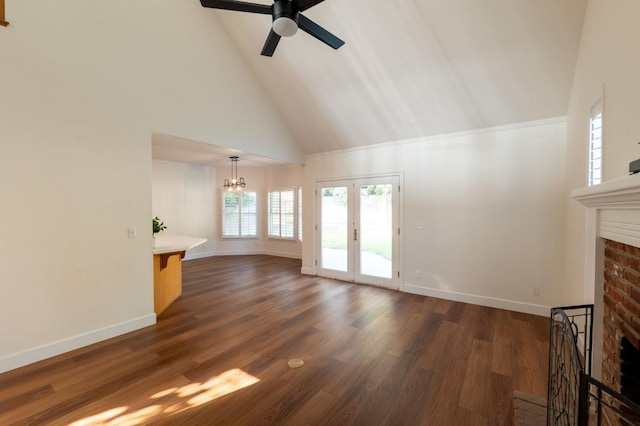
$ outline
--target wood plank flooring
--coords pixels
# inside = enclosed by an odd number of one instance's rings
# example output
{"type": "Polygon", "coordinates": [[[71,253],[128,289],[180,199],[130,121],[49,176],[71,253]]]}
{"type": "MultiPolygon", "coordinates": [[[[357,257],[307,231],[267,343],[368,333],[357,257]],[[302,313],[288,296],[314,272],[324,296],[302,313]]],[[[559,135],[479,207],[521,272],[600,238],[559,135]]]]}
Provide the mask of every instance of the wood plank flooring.
{"type": "Polygon", "coordinates": [[[263,256],[210,257],[183,263],[184,294],[160,316],[157,325],[0,375],[0,425],[38,425],[316,425],[512,425],[512,394],[516,389],[546,398],[548,323],[546,318],[413,295],[300,274],[300,260],[263,256]],[[286,363],[293,358],[304,359],[304,366],[292,370],[286,363]]]}

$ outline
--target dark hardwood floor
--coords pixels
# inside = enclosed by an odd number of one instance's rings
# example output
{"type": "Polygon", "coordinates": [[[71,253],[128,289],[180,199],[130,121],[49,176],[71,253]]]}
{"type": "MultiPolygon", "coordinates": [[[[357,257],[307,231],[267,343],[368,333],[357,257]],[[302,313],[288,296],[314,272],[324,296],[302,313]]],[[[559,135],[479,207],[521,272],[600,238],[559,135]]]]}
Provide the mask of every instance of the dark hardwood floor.
{"type": "Polygon", "coordinates": [[[184,295],[165,311],[154,326],[0,375],[0,424],[121,425],[155,424],[182,425],[337,425],[512,425],[512,394],[515,389],[546,397],[548,322],[546,318],[408,294],[299,274],[301,261],[267,256],[212,257],[184,262],[184,295]],[[302,368],[292,369],[286,364],[294,357],[305,360],[302,368]]]}

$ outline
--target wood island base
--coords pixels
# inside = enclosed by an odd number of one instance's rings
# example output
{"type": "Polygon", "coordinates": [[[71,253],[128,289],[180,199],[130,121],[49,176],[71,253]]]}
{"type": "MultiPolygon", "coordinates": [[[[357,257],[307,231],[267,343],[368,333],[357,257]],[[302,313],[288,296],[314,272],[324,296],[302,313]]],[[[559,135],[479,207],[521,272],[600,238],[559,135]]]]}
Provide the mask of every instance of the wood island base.
{"type": "Polygon", "coordinates": [[[154,255],[154,311],[157,317],[161,313],[182,294],[182,268],[181,261],[185,255],[185,251],[159,254],[154,255]]]}

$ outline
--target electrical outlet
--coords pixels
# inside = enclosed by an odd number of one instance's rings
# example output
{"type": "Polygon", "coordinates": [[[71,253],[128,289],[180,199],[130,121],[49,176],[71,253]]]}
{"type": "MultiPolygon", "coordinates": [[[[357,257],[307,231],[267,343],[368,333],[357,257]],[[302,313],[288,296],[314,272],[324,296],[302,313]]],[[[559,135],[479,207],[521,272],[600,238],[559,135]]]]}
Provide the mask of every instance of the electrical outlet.
{"type": "Polygon", "coordinates": [[[422,279],[422,272],[420,271],[416,271],[416,279],[422,279]]]}
{"type": "Polygon", "coordinates": [[[538,286],[533,286],[532,289],[532,294],[536,296],[540,296],[540,287],[538,286]]]}
{"type": "Polygon", "coordinates": [[[137,237],[137,231],[135,227],[133,228],[128,228],[128,238],[132,239],[137,237]]]}

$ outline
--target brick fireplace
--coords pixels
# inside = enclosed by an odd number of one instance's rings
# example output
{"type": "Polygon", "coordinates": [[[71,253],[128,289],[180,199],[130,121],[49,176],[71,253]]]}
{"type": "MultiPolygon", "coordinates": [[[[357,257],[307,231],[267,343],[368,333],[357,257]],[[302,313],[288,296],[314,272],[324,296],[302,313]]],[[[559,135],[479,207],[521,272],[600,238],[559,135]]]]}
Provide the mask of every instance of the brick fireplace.
{"type": "Polygon", "coordinates": [[[623,354],[634,358],[634,350],[640,350],[640,173],[591,187],[579,189],[572,192],[572,197],[587,207],[587,230],[585,260],[585,295],[593,295],[594,311],[593,356],[592,376],[619,392],[625,390],[620,386],[629,380],[621,378],[621,367],[623,363],[623,354]],[[629,349],[623,352],[623,344],[629,349]]]}
{"type": "Polygon", "coordinates": [[[617,391],[629,397],[635,402],[640,403],[640,335],[640,248],[610,240],[605,240],[605,245],[603,334],[602,377],[602,382],[617,391]]]}

